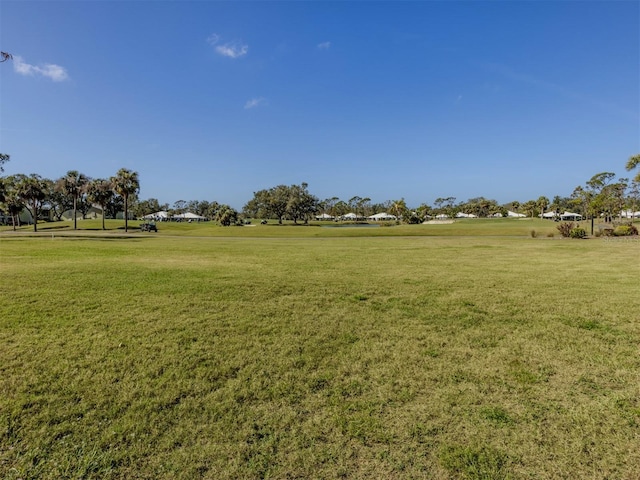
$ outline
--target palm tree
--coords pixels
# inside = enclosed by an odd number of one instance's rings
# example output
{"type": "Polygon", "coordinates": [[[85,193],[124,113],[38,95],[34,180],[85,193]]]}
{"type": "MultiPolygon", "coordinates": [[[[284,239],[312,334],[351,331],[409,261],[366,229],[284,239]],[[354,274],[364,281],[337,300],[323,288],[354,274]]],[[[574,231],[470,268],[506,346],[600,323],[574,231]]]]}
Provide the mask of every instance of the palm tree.
{"type": "Polygon", "coordinates": [[[124,168],[121,168],[114,177],[110,179],[113,186],[113,191],[122,197],[124,201],[125,233],[128,231],[128,200],[130,195],[135,195],[139,190],[139,182],[138,173],[124,168]]]}
{"type": "Polygon", "coordinates": [[[227,205],[221,205],[217,213],[217,219],[222,226],[229,226],[237,222],[238,218],[238,213],[234,209],[227,205]]]}
{"type": "Polygon", "coordinates": [[[536,202],[541,211],[540,216],[541,218],[545,218],[543,216],[546,210],[550,203],[548,198],[544,196],[540,196],[536,202]]]}
{"type": "Polygon", "coordinates": [[[406,221],[407,218],[408,208],[403,197],[399,200],[395,200],[391,202],[390,211],[397,219],[397,221],[406,221]]]}
{"type": "Polygon", "coordinates": [[[105,230],[105,214],[106,206],[114,195],[112,182],[105,179],[94,179],[87,186],[87,192],[89,200],[100,205],[102,212],[102,229],[105,230]]]}
{"type": "Polygon", "coordinates": [[[554,197],[550,207],[556,214],[557,215],[559,215],[561,207],[563,203],[563,198],[558,195],[554,196],[554,197]]]}
{"type": "MultiPolygon", "coordinates": [[[[637,167],[640,163],[640,154],[637,154],[637,155],[630,157],[626,165],[626,171],[630,171],[637,167]]],[[[634,181],[639,182],[640,182],[640,171],[634,178],[634,181]]]]}
{"type": "Polygon", "coordinates": [[[74,230],[77,230],[77,206],[78,200],[84,192],[85,189],[90,179],[85,175],[75,170],[71,170],[66,173],[66,175],[58,180],[57,185],[59,190],[73,198],[73,206],[74,230]]]}

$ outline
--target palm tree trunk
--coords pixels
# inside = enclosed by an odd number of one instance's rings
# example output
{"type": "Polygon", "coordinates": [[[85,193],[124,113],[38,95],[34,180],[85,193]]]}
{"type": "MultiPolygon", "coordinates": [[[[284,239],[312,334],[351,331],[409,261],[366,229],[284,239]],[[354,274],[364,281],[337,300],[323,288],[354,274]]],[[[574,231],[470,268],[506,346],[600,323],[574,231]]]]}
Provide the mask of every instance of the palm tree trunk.
{"type": "Polygon", "coordinates": [[[125,232],[128,232],[128,195],[125,195],[124,198],[124,207],[125,225],[125,232]]]}

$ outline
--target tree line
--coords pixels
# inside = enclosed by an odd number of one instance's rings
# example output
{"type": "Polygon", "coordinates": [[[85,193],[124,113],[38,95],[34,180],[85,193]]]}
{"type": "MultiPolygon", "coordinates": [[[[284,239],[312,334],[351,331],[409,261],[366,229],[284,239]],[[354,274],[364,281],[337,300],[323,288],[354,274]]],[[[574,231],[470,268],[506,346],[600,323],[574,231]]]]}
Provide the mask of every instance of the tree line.
{"type": "MultiPolygon", "coordinates": [[[[105,227],[105,218],[115,219],[119,213],[123,213],[125,231],[128,232],[128,222],[131,217],[137,218],[163,210],[170,210],[167,204],[161,205],[157,199],[139,200],[138,195],[140,188],[139,173],[122,167],[115,175],[109,178],[92,178],[76,170],[70,170],[63,176],[55,180],[41,177],[37,174],[18,174],[0,177],[0,212],[6,223],[8,218],[14,229],[20,225],[20,214],[26,209],[33,220],[34,232],[38,228],[37,219],[60,221],[66,212],[70,212],[73,219],[73,229],[77,230],[77,217],[86,218],[92,207],[99,206],[101,211],[103,231],[105,227]]],[[[229,206],[215,202],[197,201],[186,202],[181,200],[174,204],[175,209],[171,213],[181,213],[188,211],[219,221],[225,226],[238,222],[239,214],[229,206]]],[[[0,172],[3,172],[3,164],[11,158],[4,153],[0,159],[0,172]]]]}
{"type": "MultiPolygon", "coordinates": [[[[636,212],[640,206],[640,172],[633,178],[617,178],[614,172],[602,172],[593,176],[583,185],[577,186],[569,197],[556,196],[550,200],[544,196],[523,202],[514,200],[505,204],[483,197],[475,197],[459,203],[455,197],[439,197],[431,205],[424,203],[416,207],[409,207],[403,198],[376,203],[368,197],[354,196],[345,201],[335,196],[322,200],[310,193],[308,184],[280,185],[255,192],[240,213],[228,205],[216,201],[178,200],[171,207],[153,198],[142,200],[138,198],[140,183],[138,173],[122,167],[113,177],[93,179],[76,170],[70,170],[63,176],[54,180],[43,178],[36,174],[17,174],[0,178],[0,211],[11,220],[15,229],[22,209],[27,209],[34,220],[40,218],[43,209],[48,210],[50,219],[61,221],[64,212],[71,211],[76,230],[78,213],[84,219],[93,205],[98,205],[102,212],[102,228],[105,229],[105,218],[114,218],[122,211],[127,232],[130,215],[138,218],[164,210],[172,215],[189,212],[217,221],[224,226],[242,223],[248,218],[273,219],[281,223],[285,220],[305,223],[319,215],[323,214],[336,218],[352,212],[361,218],[384,212],[392,214],[405,223],[419,223],[438,214],[453,217],[460,212],[478,217],[505,216],[511,211],[533,217],[549,212],[559,213],[565,210],[575,210],[585,218],[603,217],[609,221],[626,209],[636,212]]],[[[640,166],[640,154],[629,158],[625,166],[629,172],[640,166]]],[[[0,154],[0,173],[10,157],[6,154],[0,154]]],[[[37,232],[37,220],[33,229],[37,232]]]]}
{"type": "Polygon", "coordinates": [[[64,212],[71,210],[73,214],[74,230],[77,229],[77,216],[79,211],[84,218],[94,204],[99,205],[102,211],[102,228],[105,228],[104,217],[116,218],[117,212],[124,212],[125,231],[128,231],[129,206],[131,197],[138,193],[140,186],[138,173],[122,167],[114,176],[107,179],[99,178],[93,179],[75,170],[68,171],[63,177],[55,180],[44,178],[37,174],[17,174],[0,178],[0,210],[11,219],[14,229],[20,221],[20,214],[25,208],[33,220],[34,231],[37,231],[37,220],[41,218],[42,210],[46,207],[54,219],[60,221],[64,212]]]}
{"type": "MultiPolygon", "coordinates": [[[[457,202],[456,197],[441,197],[436,199],[432,205],[425,203],[413,208],[408,207],[404,199],[386,201],[381,203],[373,203],[369,197],[354,196],[347,200],[333,197],[322,200],[308,192],[308,184],[292,185],[282,185],[254,192],[252,199],[245,204],[242,213],[248,218],[266,218],[277,219],[280,224],[285,219],[291,220],[295,223],[302,221],[306,223],[315,216],[322,214],[337,218],[353,212],[359,219],[383,212],[392,214],[406,223],[420,223],[426,219],[439,215],[445,215],[452,218],[460,212],[478,217],[507,216],[509,211],[535,217],[551,211],[557,215],[564,211],[576,210],[585,218],[603,217],[608,221],[619,215],[626,209],[637,212],[640,207],[640,172],[632,179],[621,177],[616,180],[614,172],[602,172],[593,176],[583,185],[576,187],[570,196],[565,197],[557,195],[550,199],[544,196],[523,202],[515,200],[501,205],[495,200],[482,197],[472,198],[463,202],[457,202]]],[[[632,171],[640,165],[640,154],[629,158],[625,166],[627,171],[632,171]]]]}

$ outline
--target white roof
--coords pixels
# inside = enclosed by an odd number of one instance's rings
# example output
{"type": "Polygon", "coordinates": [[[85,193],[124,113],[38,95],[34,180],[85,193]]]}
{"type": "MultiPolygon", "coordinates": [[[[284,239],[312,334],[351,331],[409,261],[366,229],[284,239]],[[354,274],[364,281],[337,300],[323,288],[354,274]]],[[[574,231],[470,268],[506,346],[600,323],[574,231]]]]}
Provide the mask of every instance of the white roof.
{"type": "Polygon", "coordinates": [[[316,216],[315,218],[320,219],[333,219],[334,217],[328,214],[324,213],[321,214],[316,216]]]}
{"type": "Polygon", "coordinates": [[[522,214],[508,210],[507,215],[508,217],[512,217],[519,218],[526,217],[524,216],[526,215],[522,214]]]}
{"type": "Polygon", "coordinates": [[[168,218],[168,212],[164,211],[160,211],[155,213],[154,213],[143,216],[142,218],[146,219],[163,218],[168,218]]]}
{"type": "Polygon", "coordinates": [[[640,217],[640,211],[633,212],[630,210],[625,210],[627,211],[622,211],[620,215],[625,218],[640,217]]]}
{"type": "Polygon", "coordinates": [[[370,216],[366,218],[373,220],[377,220],[388,219],[397,220],[397,218],[395,215],[389,214],[385,212],[381,212],[370,216]]]}
{"type": "Polygon", "coordinates": [[[353,219],[357,218],[357,215],[354,213],[350,212],[342,216],[342,218],[348,218],[353,219]]]}
{"type": "Polygon", "coordinates": [[[176,218],[195,219],[206,219],[206,217],[198,215],[195,214],[190,212],[186,212],[186,213],[174,215],[173,217],[176,218]]]}

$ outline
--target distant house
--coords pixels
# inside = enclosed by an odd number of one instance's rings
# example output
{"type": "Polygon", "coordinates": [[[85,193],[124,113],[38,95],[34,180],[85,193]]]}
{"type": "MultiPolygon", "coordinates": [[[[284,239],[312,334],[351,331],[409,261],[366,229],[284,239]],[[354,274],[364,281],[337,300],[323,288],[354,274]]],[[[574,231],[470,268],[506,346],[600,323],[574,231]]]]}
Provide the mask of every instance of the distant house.
{"type": "Polygon", "coordinates": [[[583,219],[582,215],[566,211],[562,214],[560,214],[560,219],[563,221],[580,221],[583,219]]]}
{"type": "Polygon", "coordinates": [[[142,219],[147,220],[161,221],[165,221],[169,219],[169,215],[167,211],[159,211],[154,213],[148,214],[143,216],[142,219]]]}
{"type": "Polygon", "coordinates": [[[383,212],[368,216],[367,218],[368,220],[377,221],[386,221],[397,220],[397,216],[383,212]]]}
{"type": "Polygon", "coordinates": [[[190,222],[195,221],[203,221],[207,220],[206,217],[195,214],[191,212],[187,212],[185,213],[173,215],[172,219],[174,219],[180,221],[186,221],[190,222]]]}
{"type": "Polygon", "coordinates": [[[626,211],[622,211],[620,215],[623,218],[640,218],[640,211],[632,212],[634,211],[628,210],[626,211]]]}
{"type": "Polygon", "coordinates": [[[358,215],[352,212],[348,213],[339,217],[340,220],[356,221],[357,220],[364,220],[364,217],[358,215]]]}
{"type": "MultiPolygon", "coordinates": [[[[92,204],[88,211],[84,215],[80,210],[76,210],[76,219],[96,219],[102,217],[102,209],[100,205],[96,204],[92,204]]],[[[72,208],[63,212],[61,216],[61,220],[72,220],[74,212],[72,208]]],[[[53,212],[50,216],[50,220],[54,220],[53,212]]]]}

